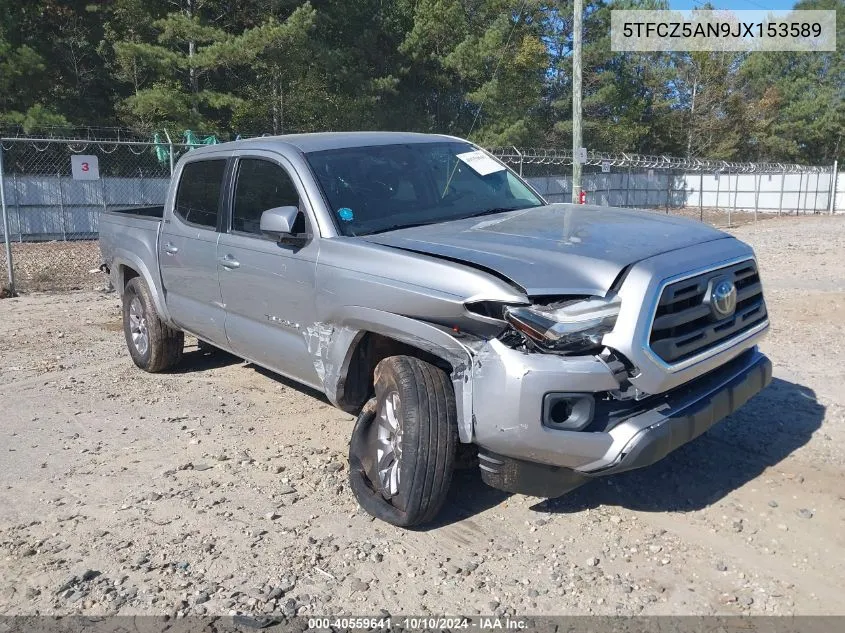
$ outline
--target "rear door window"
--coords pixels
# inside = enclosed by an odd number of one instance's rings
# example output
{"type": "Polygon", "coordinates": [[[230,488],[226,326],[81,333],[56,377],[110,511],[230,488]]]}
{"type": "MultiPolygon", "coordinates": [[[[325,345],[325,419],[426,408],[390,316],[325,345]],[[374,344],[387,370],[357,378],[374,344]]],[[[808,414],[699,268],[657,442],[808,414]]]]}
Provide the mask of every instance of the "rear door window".
{"type": "Polygon", "coordinates": [[[221,190],[226,167],[226,159],[214,159],[189,162],[183,167],[176,195],[175,206],[175,214],[187,223],[210,229],[216,229],[220,210],[221,190]]]}

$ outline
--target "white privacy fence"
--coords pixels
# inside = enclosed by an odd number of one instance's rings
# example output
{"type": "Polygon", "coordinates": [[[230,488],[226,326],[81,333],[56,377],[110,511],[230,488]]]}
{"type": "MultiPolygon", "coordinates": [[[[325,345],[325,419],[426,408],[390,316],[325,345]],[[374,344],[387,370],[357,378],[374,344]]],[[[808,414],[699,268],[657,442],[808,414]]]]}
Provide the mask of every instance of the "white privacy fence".
{"type": "MultiPolygon", "coordinates": [[[[624,171],[617,173],[588,172],[583,175],[582,187],[587,193],[587,203],[623,207],[664,208],[699,208],[739,211],[785,213],[822,213],[831,212],[832,172],[796,173],[748,173],[744,174],[692,172],[694,173],[624,171]]],[[[528,176],[527,180],[551,202],[569,202],[571,198],[571,175],[528,176]]],[[[839,186],[845,186],[845,180],[839,186]]]]}
{"type": "MultiPolygon", "coordinates": [[[[697,209],[703,217],[706,209],[709,220],[730,226],[732,213],[739,211],[785,213],[828,213],[833,211],[836,165],[813,166],[778,163],[742,163],[691,158],[588,152],[583,169],[582,188],[586,193],[587,203],[624,207],[663,209],[669,212],[683,210],[685,215],[693,215],[697,209]]],[[[521,149],[512,147],[491,149],[493,153],[525,177],[551,201],[571,202],[571,167],[573,160],[571,151],[547,149],[521,149]]]]}
{"type": "Polygon", "coordinates": [[[36,241],[97,239],[99,212],[134,206],[162,205],[168,189],[169,178],[133,178],[103,177],[95,181],[76,181],[60,176],[18,176],[14,173],[6,187],[6,202],[10,237],[12,241],[36,241]]]}

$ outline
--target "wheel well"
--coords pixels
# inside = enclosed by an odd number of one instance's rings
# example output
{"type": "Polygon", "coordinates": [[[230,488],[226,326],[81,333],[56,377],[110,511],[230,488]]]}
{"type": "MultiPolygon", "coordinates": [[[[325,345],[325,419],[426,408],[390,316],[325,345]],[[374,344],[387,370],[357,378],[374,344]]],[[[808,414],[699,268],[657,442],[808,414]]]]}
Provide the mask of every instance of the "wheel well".
{"type": "Polygon", "coordinates": [[[380,361],[387,357],[399,355],[411,356],[432,364],[451,374],[452,368],[450,363],[432,353],[414,346],[377,333],[365,332],[358,340],[350,354],[345,376],[338,390],[338,404],[341,409],[357,415],[363,406],[374,394],[373,376],[374,370],[380,361]]]}
{"type": "Polygon", "coordinates": [[[124,289],[131,279],[135,278],[140,276],[138,272],[126,265],[120,265],[120,273],[121,287],[124,289]]]}

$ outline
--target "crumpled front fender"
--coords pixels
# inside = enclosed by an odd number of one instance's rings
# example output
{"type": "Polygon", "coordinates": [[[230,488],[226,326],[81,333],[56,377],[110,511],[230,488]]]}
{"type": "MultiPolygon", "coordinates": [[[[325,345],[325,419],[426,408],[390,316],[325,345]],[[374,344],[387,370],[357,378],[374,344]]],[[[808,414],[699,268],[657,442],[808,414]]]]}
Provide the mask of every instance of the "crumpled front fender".
{"type": "Polygon", "coordinates": [[[461,441],[467,443],[472,441],[472,351],[468,346],[439,327],[418,320],[384,311],[358,306],[350,306],[334,316],[332,322],[319,322],[304,328],[304,335],[318,375],[322,381],[325,395],[337,407],[343,400],[351,363],[361,338],[368,332],[385,336],[425,351],[446,361],[452,368],[451,379],[455,392],[459,437],[461,441]]]}

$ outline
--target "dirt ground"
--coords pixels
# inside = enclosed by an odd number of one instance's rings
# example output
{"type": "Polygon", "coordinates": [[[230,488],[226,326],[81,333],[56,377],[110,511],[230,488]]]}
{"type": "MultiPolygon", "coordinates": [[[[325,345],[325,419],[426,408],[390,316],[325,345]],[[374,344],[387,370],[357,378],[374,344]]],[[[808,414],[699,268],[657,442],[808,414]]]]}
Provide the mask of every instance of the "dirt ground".
{"type": "MultiPolygon", "coordinates": [[[[102,262],[98,240],[90,240],[11,243],[12,259],[14,268],[16,289],[20,292],[85,290],[104,285],[96,271],[102,262]]],[[[0,251],[0,285],[7,285],[7,267],[5,249],[0,251]]]]}
{"type": "Polygon", "coordinates": [[[440,522],[424,531],[404,531],[371,519],[357,508],[346,483],[346,444],[354,421],[314,393],[225,355],[202,355],[191,342],[179,371],[152,376],[135,369],[125,349],[116,294],[95,291],[32,295],[0,301],[0,614],[229,614],[234,613],[389,614],[844,614],[841,589],[845,584],[845,391],[845,218],[792,217],[739,227],[734,232],[757,248],[774,326],[763,347],[775,364],[773,384],[738,413],[653,467],[595,482],[552,502],[487,489],[474,470],[458,472],[440,522]]]}

